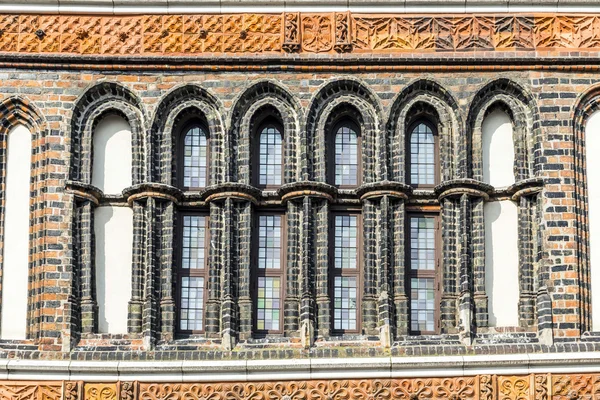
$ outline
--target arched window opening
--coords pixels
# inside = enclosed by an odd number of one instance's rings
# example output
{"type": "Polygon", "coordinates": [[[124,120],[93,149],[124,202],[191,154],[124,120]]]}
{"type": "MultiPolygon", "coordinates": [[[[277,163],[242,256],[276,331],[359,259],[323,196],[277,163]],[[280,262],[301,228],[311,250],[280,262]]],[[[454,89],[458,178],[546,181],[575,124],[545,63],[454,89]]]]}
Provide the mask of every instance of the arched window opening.
{"type": "Polygon", "coordinates": [[[283,144],[281,131],[276,124],[270,123],[263,126],[260,131],[259,140],[259,185],[263,187],[278,186],[282,184],[283,160],[282,154],[283,152],[283,144]]]}
{"type": "Polygon", "coordinates": [[[209,161],[208,147],[208,143],[206,131],[200,124],[195,123],[187,126],[184,130],[182,162],[183,174],[181,185],[186,189],[193,189],[202,188],[207,185],[208,161],[209,161]]]}
{"type": "Polygon", "coordinates": [[[334,184],[341,187],[348,186],[357,186],[360,181],[360,139],[359,130],[357,126],[349,121],[345,121],[337,125],[334,131],[335,135],[334,143],[335,149],[333,162],[334,166],[334,184]]]}
{"type": "Polygon", "coordinates": [[[422,121],[416,123],[410,130],[408,152],[409,163],[408,176],[410,184],[414,186],[432,186],[439,182],[439,162],[437,136],[432,126],[428,123],[422,121]]]}
{"type": "Polygon", "coordinates": [[[483,181],[495,187],[506,187],[515,183],[514,167],[515,157],[515,149],[513,137],[513,126],[510,117],[503,110],[498,109],[486,116],[482,124],[482,147],[483,181]]]}
{"type": "Polygon", "coordinates": [[[586,171],[588,171],[586,178],[587,182],[588,213],[589,233],[589,260],[591,278],[592,324],[593,331],[600,331],[600,251],[595,251],[600,241],[600,174],[596,173],[600,168],[600,157],[596,156],[600,153],[600,110],[589,116],[585,126],[585,141],[586,171]]]}
{"type": "Polygon", "coordinates": [[[2,300],[1,339],[25,339],[27,330],[28,278],[29,264],[29,226],[31,163],[32,140],[30,131],[24,125],[19,125],[8,133],[6,173],[4,237],[2,281],[2,300]]]}
{"type": "MultiPolygon", "coordinates": [[[[128,207],[102,204],[94,209],[94,219],[96,296],[98,307],[98,333],[123,334],[128,332],[128,307],[132,292],[133,217],[133,210],[128,207]]],[[[92,183],[103,190],[105,194],[119,194],[125,188],[131,185],[132,167],[132,150],[131,129],[129,123],[119,115],[109,115],[101,120],[96,127],[93,138],[93,168],[92,183]]]]}

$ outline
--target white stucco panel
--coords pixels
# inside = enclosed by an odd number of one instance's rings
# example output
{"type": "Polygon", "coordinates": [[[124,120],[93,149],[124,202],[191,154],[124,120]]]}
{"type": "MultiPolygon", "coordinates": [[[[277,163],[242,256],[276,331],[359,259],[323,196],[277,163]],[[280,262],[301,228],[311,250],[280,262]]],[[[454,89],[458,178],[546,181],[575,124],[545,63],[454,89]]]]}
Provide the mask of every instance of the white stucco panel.
{"type": "Polygon", "coordinates": [[[585,141],[586,153],[587,178],[589,217],[589,236],[590,244],[589,251],[591,274],[592,316],[592,329],[595,331],[600,331],[600,251],[595,249],[600,243],[600,149],[600,112],[595,112],[588,120],[586,124],[585,141]]]}
{"type": "Polygon", "coordinates": [[[2,291],[2,309],[0,338],[5,339],[26,339],[28,291],[29,242],[30,183],[31,175],[31,134],[25,126],[19,125],[8,133],[6,184],[6,206],[5,210],[2,291]]]}
{"type": "Polygon", "coordinates": [[[132,185],[132,136],[129,124],[122,118],[118,116],[112,115],[106,117],[98,123],[93,136],[93,159],[92,184],[100,189],[106,194],[120,194],[122,190],[132,185]]]}
{"type": "Polygon", "coordinates": [[[514,172],[514,156],[515,158],[512,123],[510,117],[502,111],[496,110],[489,114],[482,123],[482,153],[483,178],[484,182],[490,184],[495,187],[505,187],[515,183],[514,172]]]}
{"type": "Polygon", "coordinates": [[[516,204],[509,200],[484,203],[485,245],[485,287],[488,298],[489,326],[494,327],[501,327],[518,326],[519,276],[518,233],[518,209],[516,204]]]}
{"type": "Polygon", "coordinates": [[[121,207],[103,206],[95,209],[94,220],[95,244],[96,290],[98,306],[98,329],[100,333],[122,334],[127,332],[128,303],[131,297],[132,277],[133,210],[128,207],[121,207]]]}

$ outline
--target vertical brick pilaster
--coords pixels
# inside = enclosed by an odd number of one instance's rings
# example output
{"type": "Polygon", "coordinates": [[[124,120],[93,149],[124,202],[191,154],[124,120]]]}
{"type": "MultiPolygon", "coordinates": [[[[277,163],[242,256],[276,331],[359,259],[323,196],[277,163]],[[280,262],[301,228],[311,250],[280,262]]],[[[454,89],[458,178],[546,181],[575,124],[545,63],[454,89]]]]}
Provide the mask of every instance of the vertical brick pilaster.
{"type": "Polygon", "coordinates": [[[377,308],[376,285],[376,261],[380,264],[382,260],[376,260],[378,229],[377,213],[375,204],[370,200],[363,201],[363,250],[364,265],[363,278],[363,293],[361,306],[362,312],[362,327],[364,334],[373,335],[377,334],[377,308]]]}
{"type": "MultiPolygon", "coordinates": [[[[247,339],[251,337],[253,326],[253,282],[251,272],[252,241],[254,216],[252,203],[246,201],[233,203],[233,217],[231,229],[232,244],[235,246],[233,253],[234,257],[232,261],[233,277],[237,276],[238,310],[239,308],[239,321],[232,321],[232,327],[239,332],[239,339],[247,339]]],[[[232,282],[235,289],[236,282],[232,282]]]]}
{"type": "Polygon", "coordinates": [[[485,283],[486,279],[485,272],[485,238],[484,215],[484,198],[478,198],[473,200],[472,212],[473,216],[472,225],[472,235],[471,239],[473,252],[472,262],[473,270],[473,286],[474,296],[475,318],[475,326],[479,328],[487,327],[489,323],[488,318],[488,297],[485,290],[485,283]]]}
{"type": "Polygon", "coordinates": [[[526,327],[533,325],[535,314],[535,295],[533,285],[533,272],[534,252],[533,245],[534,241],[532,224],[534,223],[535,201],[523,196],[519,199],[518,210],[518,215],[519,221],[518,225],[519,245],[519,326],[526,327]]]}
{"type": "Polygon", "coordinates": [[[94,209],[91,201],[85,201],[80,208],[80,220],[79,224],[81,257],[80,259],[81,287],[81,329],[82,333],[94,333],[97,329],[97,307],[95,291],[95,279],[94,256],[95,252],[94,245],[94,209]]]}
{"type": "MultiPolygon", "coordinates": [[[[322,234],[327,234],[327,220],[325,220],[325,232],[321,225],[323,224],[322,215],[317,212],[314,206],[314,200],[307,196],[302,199],[302,207],[301,222],[302,226],[301,237],[302,248],[301,253],[302,257],[301,272],[301,278],[300,327],[300,332],[303,346],[306,348],[312,345],[314,341],[316,325],[320,328],[322,311],[321,306],[326,307],[325,301],[329,301],[327,286],[327,259],[325,262],[325,266],[315,251],[318,246],[323,244],[322,234]],[[315,320],[314,304],[315,302],[313,280],[317,278],[316,289],[316,296],[317,306],[319,314],[316,322],[315,320]],[[323,288],[322,274],[325,270],[325,288],[323,288]]],[[[325,201],[322,206],[327,208],[327,204],[325,201]]],[[[327,329],[327,335],[330,333],[327,329]]]]}
{"type": "Polygon", "coordinates": [[[174,209],[174,205],[172,201],[161,203],[161,241],[160,245],[161,251],[159,260],[160,282],[160,318],[161,340],[171,340],[174,338],[175,326],[175,301],[173,291],[173,269],[174,253],[173,246],[175,234],[174,227],[174,222],[175,216],[174,209]]]}
{"type": "Polygon", "coordinates": [[[300,286],[297,278],[301,275],[299,258],[300,256],[300,211],[298,206],[295,202],[291,201],[287,203],[287,248],[286,291],[284,305],[284,331],[286,336],[298,336],[300,316],[299,312],[300,302],[300,286]]]}
{"type": "Polygon", "coordinates": [[[405,231],[405,224],[406,218],[405,207],[405,203],[403,199],[399,199],[391,204],[392,208],[392,220],[390,226],[393,237],[393,252],[392,256],[393,260],[393,282],[394,292],[393,297],[395,320],[395,335],[404,335],[408,334],[408,298],[406,292],[406,280],[405,231]]]}
{"type": "Polygon", "coordinates": [[[133,234],[132,281],[132,297],[129,303],[128,332],[133,333],[141,333],[142,329],[142,310],[143,282],[145,274],[145,260],[144,256],[146,252],[145,245],[146,241],[144,207],[142,203],[138,202],[133,202],[133,234]]]}
{"type": "Polygon", "coordinates": [[[382,346],[387,348],[391,346],[391,327],[392,323],[391,312],[391,306],[390,267],[391,256],[390,225],[390,201],[388,196],[383,196],[380,203],[380,209],[378,217],[378,233],[377,237],[378,249],[377,278],[377,282],[378,296],[377,300],[378,312],[378,322],[379,334],[382,346]]]}
{"type": "Polygon", "coordinates": [[[206,335],[209,337],[220,337],[221,323],[220,313],[221,313],[221,300],[222,295],[221,284],[221,269],[223,265],[223,242],[222,238],[223,232],[224,207],[220,204],[214,202],[210,204],[210,235],[209,262],[208,299],[207,298],[205,323],[206,327],[206,335]]]}
{"type": "Polygon", "coordinates": [[[459,252],[460,256],[459,273],[460,294],[459,301],[459,327],[462,341],[467,344],[471,344],[473,332],[473,319],[474,321],[472,290],[473,286],[471,264],[471,223],[472,219],[471,208],[471,200],[468,194],[462,194],[460,198],[460,206],[458,218],[459,224],[459,252]]]}
{"type": "Polygon", "coordinates": [[[442,333],[456,333],[457,324],[456,301],[458,297],[458,285],[459,281],[457,260],[459,256],[457,243],[458,239],[457,226],[457,203],[449,198],[445,198],[441,201],[442,211],[442,241],[443,245],[442,280],[443,290],[440,307],[440,327],[442,333]]]}
{"type": "MultiPolygon", "coordinates": [[[[221,300],[222,302],[221,312],[222,330],[221,334],[224,348],[229,350],[234,347],[237,340],[237,334],[235,312],[234,283],[234,267],[233,240],[234,210],[233,199],[227,198],[224,205],[223,234],[223,240],[224,244],[223,253],[223,288],[221,300]]],[[[244,294],[248,295],[241,291],[240,297],[244,294]]],[[[249,335],[248,331],[243,333],[249,335]]]]}
{"type": "Polygon", "coordinates": [[[157,246],[155,233],[157,209],[155,198],[149,197],[146,202],[145,217],[145,233],[146,239],[145,244],[146,250],[144,268],[142,326],[142,332],[145,346],[150,348],[154,345],[156,337],[156,322],[158,311],[156,272],[157,270],[157,246]]]}
{"type": "MultiPolygon", "coordinates": [[[[329,203],[324,200],[314,201],[316,202],[314,213],[315,217],[314,236],[316,237],[315,246],[315,262],[314,266],[316,273],[316,291],[317,313],[317,331],[319,336],[325,337],[329,337],[331,330],[331,301],[329,293],[329,260],[328,247],[329,225],[329,203]]],[[[309,210],[310,201],[305,200],[305,215],[309,210]]],[[[305,228],[305,235],[310,234],[311,229],[305,228]]]]}

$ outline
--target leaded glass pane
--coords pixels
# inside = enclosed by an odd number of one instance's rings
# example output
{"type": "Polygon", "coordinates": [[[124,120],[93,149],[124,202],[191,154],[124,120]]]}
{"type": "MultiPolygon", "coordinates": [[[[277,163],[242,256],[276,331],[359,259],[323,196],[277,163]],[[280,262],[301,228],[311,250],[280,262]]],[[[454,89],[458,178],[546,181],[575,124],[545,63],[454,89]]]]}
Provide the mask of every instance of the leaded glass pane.
{"type": "Polygon", "coordinates": [[[259,218],[259,235],[258,258],[258,265],[259,269],[279,269],[281,260],[281,216],[277,215],[261,215],[259,218]]]}
{"type": "Polygon", "coordinates": [[[432,130],[428,125],[421,123],[415,127],[411,133],[410,140],[410,180],[411,184],[419,184],[430,185],[435,184],[435,149],[434,136],[432,130]]]}
{"type": "Polygon", "coordinates": [[[334,278],[334,330],[357,330],[357,314],[356,310],[357,296],[357,277],[338,277],[340,276],[334,278]]]}
{"type": "Polygon", "coordinates": [[[435,270],[435,218],[417,217],[410,217],[410,250],[411,270],[435,270]]]}
{"type": "Polygon", "coordinates": [[[281,282],[279,277],[258,277],[258,283],[257,306],[257,329],[265,331],[276,331],[280,329],[280,310],[281,306],[280,301],[280,286],[281,282]]]}
{"type": "Polygon", "coordinates": [[[205,221],[205,216],[188,215],[183,216],[182,259],[182,269],[203,269],[205,260],[205,236],[206,232],[205,221]]]}
{"type": "Polygon", "coordinates": [[[339,128],[335,137],[335,185],[357,185],[358,179],[358,134],[349,126],[346,125],[339,128]]]}
{"type": "Polygon", "coordinates": [[[357,216],[353,215],[337,215],[335,218],[335,239],[334,248],[335,268],[346,269],[355,269],[357,261],[357,240],[358,234],[357,229],[357,216]]]}
{"type": "Polygon", "coordinates": [[[204,277],[182,277],[181,286],[180,326],[180,330],[203,330],[203,323],[204,277]]]}
{"type": "Polygon", "coordinates": [[[434,331],[435,300],[434,283],[434,278],[411,278],[411,331],[434,331]]]}
{"type": "Polygon", "coordinates": [[[184,145],[184,164],[183,168],[184,178],[184,187],[191,188],[205,187],[207,178],[207,139],[206,134],[202,128],[197,126],[192,128],[185,134],[184,145]]]}
{"type": "Polygon", "coordinates": [[[260,158],[259,163],[259,183],[262,185],[281,185],[282,177],[282,139],[281,134],[277,128],[271,126],[263,129],[260,135],[260,149],[259,154],[260,158]]]}

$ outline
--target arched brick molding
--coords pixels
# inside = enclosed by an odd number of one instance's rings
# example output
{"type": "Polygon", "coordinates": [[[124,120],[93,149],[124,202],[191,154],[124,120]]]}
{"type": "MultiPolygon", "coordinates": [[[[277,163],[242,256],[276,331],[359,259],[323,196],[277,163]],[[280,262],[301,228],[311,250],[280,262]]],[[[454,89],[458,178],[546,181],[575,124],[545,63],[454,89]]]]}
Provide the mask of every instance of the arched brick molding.
{"type": "Polygon", "coordinates": [[[175,155],[177,150],[176,141],[179,134],[178,129],[181,122],[189,118],[197,118],[207,126],[211,153],[207,186],[213,184],[219,183],[223,181],[224,134],[223,123],[221,116],[222,105],[219,100],[205,89],[191,84],[178,87],[166,94],[160,102],[155,112],[149,135],[150,163],[147,167],[150,172],[149,177],[150,181],[176,186],[175,155]]]}
{"type": "Polygon", "coordinates": [[[114,82],[102,82],[90,88],[76,101],[71,122],[71,162],[69,176],[70,180],[86,184],[91,184],[92,164],[92,138],[94,130],[97,124],[104,116],[112,114],[120,115],[129,123],[132,133],[132,181],[134,185],[143,182],[145,178],[144,160],[145,156],[144,147],[144,119],[143,106],[140,99],[128,89],[114,82]]]}
{"type": "Polygon", "coordinates": [[[460,135],[462,126],[459,107],[453,96],[436,82],[425,79],[411,83],[397,96],[392,105],[387,126],[387,141],[390,157],[389,180],[405,183],[406,167],[406,158],[405,151],[407,130],[412,123],[419,118],[424,117],[436,126],[440,142],[439,146],[440,156],[440,176],[442,182],[461,176],[460,171],[456,170],[456,160],[460,151],[456,146],[457,139],[460,135]]]}
{"type": "Polygon", "coordinates": [[[321,182],[326,182],[326,136],[332,133],[327,130],[331,123],[337,120],[335,113],[350,114],[359,126],[362,139],[362,183],[370,183],[384,179],[386,154],[384,146],[378,146],[378,143],[382,143],[382,117],[380,101],[376,95],[362,83],[352,79],[342,79],[329,82],[318,91],[311,101],[307,115],[306,130],[306,137],[301,140],[307,144],[307,159],[302,168],[302,180],[315,180],[321,182]]]}
{"type": "MultiPolygon", "coordinates": [[[[40,212],[45,208],[43,193],[47,184],[45,180],[47,161],[44,154],[48,129],[45,119],[34,104],[27,100],[19,97],[5,99],[0,105],[0,187],[5,188],[6,183],[7,141],[9,132],[18,125],[23,125],[30,131],[32,138],[32,153],[31,176],[30,213],[40,212]]],[[[38,283],[44,279],[42,267],[45,263],[44,257],[30,257],[29,264],[28,306],[27,316],[28,324],[26,335],[28,339],[36,339],[47,336],[43,330],[41,324],[43,319],[41,303],[44,293],[38,289],[38,283]]],[[[45,217],[33,218],[33,215],[30,219],[30,232],[29,254],[43,254],[45,247],[45,217]]],[[[6,193],[4,189],[0,193],[0,253],[3,253],[5,215],[4,210],[6,193]]],[[[0,283],[1,277],[3,259],[0,263],[0,283]]]]}
{"type": "Polygon", "coordinates": [[[230,142],[225,145],[229,152],[229,171],[226,175],[231,181],[250,184],[250,167],[252,127],[262,110],[273,109],[280,115],[285,144],[284,155],[285,162],[284,183],[288,183],[298,179],[298,154],[303,154],[299,149],[300,144],[291,139],[296,139],[302,130],[299,120],[301,108],[296,99],[283,86],[271,81],[261,81],[253,84],[242,93],[234,103],[230,117],[229,132],[227,138],[230,142]]]}
{"type": "Polygon", "coordinates": [[[539,137],[540,133],[539,118],[535,100],[531,94],[518,84],[506,78],[502,78],[490,82],[477,92],[472,101],[467,120],[467,128],[466,143],[462,143],[467,149],[466,153],[467,176],[482,181],[481,128],[484,119],[491,112],[499,108],[511,117],[513,125],[513,139],[515,146],[515,178],[516,182],[535,176],[537,155],[540,150],[539,137]]]}
{"type": "MultiPolygon", "coordinates": [[[[508,115],[511,121],[513,133],[514,159],[513,172],[516,187],[536,176],[536,155],[540,148],[539,139],[540,132],[536,102],[528,91],[517,83],[505,78],[501,78],[488,83],[476,93],[472,101],[467,120],[467,133],[462,144],[467,150],[466,155],[467,177],[483,182],[483,170],[482,127],[486,117],[496,110],[500,110],[508,115]]],[[[540,209],[536,191],[514,199],[518,208],[518,241],[518,291],[518,326],[528,328],[536,323],[536,296],[540,296],[539,289],[547,281],[540,276],[540,255],[538,251],[541,225],[540,209]]],[[[486,292],[485,234],[481,224],[474,224],[472,238],[475,245],[473,257],[474,293],[477,327],[486,327],[489,321],[488,306],[488,298],[490,294],[486,292]]],[[[473,202],[473,217],[484,221],[484,200],[478,199],[473,202]]]]}
{"type": "Polygon", "coordinates": [[[596,85],[580,96],[575,105],[571,119],[573,126],[574,154],[575,193],[576,236],[580,239],[577,242],[577,258],[579,286],[578,298],[580,313],[580,326],[581,332],[592,330],[591,287],[590,239],[589,234],[590,223],[589,218],[586,154],[586,123],[592,115],[600,110],[600,85],[596,85]]]}

